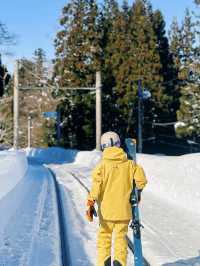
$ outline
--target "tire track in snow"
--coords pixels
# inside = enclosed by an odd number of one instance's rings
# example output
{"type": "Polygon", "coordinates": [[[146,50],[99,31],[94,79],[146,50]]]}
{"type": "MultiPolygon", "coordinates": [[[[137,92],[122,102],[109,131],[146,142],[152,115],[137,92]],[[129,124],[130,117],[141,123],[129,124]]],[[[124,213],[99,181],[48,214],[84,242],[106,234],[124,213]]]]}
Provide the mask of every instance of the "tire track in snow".
{"type": "Polygon", "coordinates": [[[58,182],[57,182],[55,173],[49,168],[46,165],[46,169],[48,170],[52,177],[54,181],[56,191],[57,203],[58,210],[59,224],[60,236],[61,252],[62,266],[70,266],[72,265],[70,256],[69,245],[67,237],[67,230],[65,225],[64,212],[61,195],[58,182]]]}
{"type": "Polygon", "coordinates": [[[20,262],[20,264],[21,266],[25,265],[29,265],[29,260],[31,257],[31,255],[33,252],[34,241],[38,234],[40,229],[40,226],[44,209],[45,201],[47,194],[48,186],[48,182],[46,177],[45,177],[39,197],[38,204],[38,208],[36,218],[34,224],[34,226],[32,232],[34,232],[30,235],[32,235],[31,244],[29,250],[22,258],[20,262]]]}

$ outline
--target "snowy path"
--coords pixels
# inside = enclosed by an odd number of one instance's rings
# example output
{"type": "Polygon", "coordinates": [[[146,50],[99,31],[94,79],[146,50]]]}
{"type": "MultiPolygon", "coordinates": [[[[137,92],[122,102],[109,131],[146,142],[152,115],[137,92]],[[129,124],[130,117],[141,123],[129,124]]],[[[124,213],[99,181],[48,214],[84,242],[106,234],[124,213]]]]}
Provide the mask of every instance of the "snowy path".
{"type": "MultiPolygon", "coordinates": [[[[154,266],[181,266],[185,265],[192,266],[200,266],[200,258],[198,254],[200,247],[200,215],[189,211],[160,197],[155,197],[156,194],[148,191],[143,192],[143,200],[141,206],[142,221],[145,227],[142,231],[143,239],[143,249],[145,257],[150,264],[154,266]]],[[[82,265],[89,266],[95,265],[96,253],[96,234],[98,227],[98,222],[95,218],[95,223],[88,223],[84,216],[86,207],[85,205],[87,194],[81,186],[69,172],[75,173],[87,187],[90,187],[90,168],[74,164],[68,164],[60,166],[52,166],[62,187],[66,203],[66,211],[68,219],[68,232],[70,239],[71,247],[71,253],[77,260],[74,261],[74,266],[82,265]]],[[[129,253],[128,266],[133,265],[133,257],[129,253]]],[[[129,237],[133,234],[129,230],[129,237]]]]}
{"type": "MultiPolygon", "coordinates": [[[[80,166],[69,164],[64,166],[52,165],[51,168],[55,173],[61,189],[63,193],[63,200],[65,203],[65,212],[66,221],[67,233],[70,245],[70,253],[72,257],[72,266],[92,266],[96,265],[96,259],[97,255],[96,248],[96,238],[98,227],[98,219],[95,218],[93,223],[89,223],[86,219],[85,215],[87,194],[86,190],[75,178],[72,174],[75,174],[81,181],[85,186],[90,187],[90,175],[91,169],[87,167],[80,166]]],[[[131,252],[129,252],[127,266],[133,266],[133,256],[131,252]]]]}
{"type": "Polygon", "coordinates": [[[58,181],[60,185],[60,189],[62,193],[62,198],[65,205],[65,210],[66,224],[68,239],[69,243],[72,266],[94,266],[96,259],[96,249],[95,245],[96,237],[96,233],[98,226],[98,221],[96,220],[92,223],[88,223],[85,217],[85,210],[86,208],[85,203],[87,195],[85,191],[69,172],[72,168],[61,166],[51,166],[51,168],[55,173],[58,181]]]}
{"type": "Polygon", "coordinates": [[[31,163],[29,166],[26,175],[17,186],[0,201],[0,210],[1,214],[0,225],[0,265],[13,266],[57,266],[61,265],[60,258],[60,249],[58,220],[55,188],[52,177],[44,167],[31,163]]]}

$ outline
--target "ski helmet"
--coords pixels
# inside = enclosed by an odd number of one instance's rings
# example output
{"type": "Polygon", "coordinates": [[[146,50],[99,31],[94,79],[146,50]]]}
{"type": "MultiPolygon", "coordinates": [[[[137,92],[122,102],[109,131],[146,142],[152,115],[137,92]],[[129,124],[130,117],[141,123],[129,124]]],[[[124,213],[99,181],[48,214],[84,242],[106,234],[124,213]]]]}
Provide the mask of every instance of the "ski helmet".
{"type": "Polygon", "coordinates": [[[108,132],[104,133],[101,137],[101,146],[102,150],[108,147],[110,147],[115,146],[120,147],[120,139],[117,133],[113,132],[108,132]]]}

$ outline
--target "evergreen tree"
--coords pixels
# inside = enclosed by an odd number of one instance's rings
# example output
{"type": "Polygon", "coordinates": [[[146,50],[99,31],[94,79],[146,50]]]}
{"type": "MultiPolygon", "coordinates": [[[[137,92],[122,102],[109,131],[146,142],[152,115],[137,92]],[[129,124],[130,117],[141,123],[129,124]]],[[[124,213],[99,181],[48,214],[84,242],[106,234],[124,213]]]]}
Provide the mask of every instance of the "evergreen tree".
{"type": "Polygon", "coordinates": [[[175,67],[177,75],[178,75],[181,65],[181,57],[182,39],[182,34],[181,30],[179,26],[176,18],[174,18],[170,28],[169,34],[170,46],[170,51],[172,55],[173,60],[175,67]]]}
{"type": "Polygon", "coordinates": [[[103,32],[103,47],[104,53],[103,76],[103,83],[104,99],[103,103],[106,109],[106,113],[110,113],[110,118],[108,122],[106,115],[103,119],[103,123],[104,131],[111,130],[117,130],[119,134],[123,134],[126,129],[126,118],[124,121],[123,111],[121,107],[117,102],[118,96],[117,89],[116,91],[117,86],[121,86],[118,83],[121,77],[120,68],[122,63],[125,63],[128,57],[128,51],[130,48],[130,43],[128,40],[128,23],[130,16],[129,12],[130,12],[127,1],[123,1],[122,9],[120,9],[116,1],[105,1],[104,5],[103,14],[102,24],[103,32]]]}
{"type": "Polygon", "coordinates": [[[188,137],[186,136],[191,136],[195,137],[200,135],[200,84],[197,84],[190,82],[182,88],[181,92],[182,94],[180,101],[180,108],[178,112],[177,113],[178,121],[179,121],[176,126],[176,131],[177,135],[182,137],[183,136],[188,137]]]}
{"type": "MultiPolygon", "coordinates": [[[[63,8],[63,13],[60,22],[62,28],[58,33],[55,43],[56,47],[55,76],[60,86],[71,87],[87,87],[94,86],[95,82],[95,72],[100,69],[100,63],[101,51],[99,43],[100,34],[98,26],[98,10],[96,1],[92,0],[82,1],[84,0],[73,0],[63,8]]],[[[72,145],[76,147],[83,148],[90,146],[94,146],[94,134],[95,122],[94,111],[95,105],[93,96],[87,92],[79,91],[70,92],[66,90],[64,94],[66,98],[64,102],[59,107],[62,111],[62,120],[68,121],[63,125],[63,134],[69,136],[65,143],[68,146],[72,145]]]]}
{"type": "Polygon", "coordinates": [[[195,57],[195,48],[194,46],[196,41],[195,24],[192,20],[192,18],[189,9],[186,9],[186,11],[184,21],[182,28],[182,46],[181,61],[182,65],[181,76],[182,79],[187,80],[189,76],[191,64],[193,64],[195,57]]]}
{"type": "Polygon", "coordinates": [[[176,129],[177,135],[182,136],[196,136],[199,132],[199,121],[200,117],[199,112],[200,94],[199,75],[197,66],[199,61],[198,59],[199,55],[196,48],[196,37],[195,24],[194,24],[189,10],[187,8],[182,28],[182,45],[180,51],[181,64],[179,72],[179,77],[182,81],[180,89],[181,90],[180,107],[179,111],[177,113],[178,121],[176,129]]]}
{"type": "Polygon", "coordinates": [[[161,66],[161,70],[160,73],[163,78],[163,87],[166,89],[164,90],[165,96],[165,101],[163,113],[163,119],[166,123],[167,119],[169,121],[175,121],[176,119],[176,112],[179,106],[179,100],[178,102],[179,94],[176,87],[177,79],[177,73],[176,68],[174,64],[172,54],[170,53],[169,42],[167,37],[166,36],[165,26],[166,26],[163,16],[160,10],[156,10],[156,11],[152,13],[153,28],[157,38],[157,46],[159,53],[161,66]]]}
{"type": "Polygon", "coordinates": [[[19,81],[20,85],[25,87],[30,86],[37,86],[35,87],[41,86],[47,83],[48,78],[47,73],[47,68],[45,67],[46,59],[45,53],[43,49],[39,48],[38,49],[34,51],[34,55],[33,59],[31,59],[23,58],[19,60],[20,65],[19,70],[19,81]]]}
{"type": "Polygon", "coordinates": [[[62,29],[58,32],[57,37],[55,41],[56,49],[56,53],[55,74],[59,79],[59,84],[62,86],[90,86],[94,84],[94,75],[97,69],[99,69],[99,61],[97,60],[100,50],[98,43],[97,13],[97,6],[94,0],[87,1],[79,0],[72,0],[68,5],[63,8],[63,15],[60,22],[62,29]]]}
{"type": "Polygon", "coordinates": [[[33,61],[29,59],[23,58],[19,60],[19,85],[23,87],[25,87],[34,86],[35,84],[35,65],[33,61]]]}
{"type": "Polygon", "coordinates": [[[117,86],[117,90],[119,94],[119,104],[125,107],[126,111],[124,113],[126,117],[133,112],[135,116],[129,117],[129,125],[126,126],[130,134],[132,129],[136,127],[135,123],[137,118],[136,119],[137,110],[135,109],[137,105],[137,84],[138,80],[142,80],[142,86],[148,89],[152,95],[152,102],[146,106],[146,115],[151,119],[153,114],[151,109],[155,108],[155,112],[159,115],[163,102],[163,96],[162,77],[160,74],[161,69],[160,58],[157,46],[157,40],[155,35],[151,18],[149,15],[149,9],[147,9],[145,1],[137,0],[133,6],[130,17],[128,36],[128,41],[130,44],[130,48],[127,52],[127,59],[121,66],[119,71],[122,73],[121,80],[118,81],[117,86]]]}
{"type": "MultiPolygon", "coordinates": [[[[174,82],[175,88],[174,86],[175,92],[175,97],[173,97],[173,103],[172,103],[177,113],[178,109],[179,111],[180,105],[181,87],[183,82],[181,78],[182,60],[182,45],[183,41],[182,30],[178,23],[177,19],[175,18],[174,18],[171,25],[169,33],[170,48],[170,52],[172,57],[174,68],[174,74],[175,78],[174,82]]],[[[177,121],[177,114],[175,120],[173,121],[177,121]]]]}
{"type": "Polygon", "coordinates": [[[114,0],[105,0],[104,2],[103,9],[100,15],[100,26],[102,33],[102,37],[100,41],[101,48],[103,52],[102,72],[103,80],[103,88],[104,92],[108,95],[112,95],[112,89],[115,85],[116,84],[114,75],[113,71],[112,62],[111,56],[116,52],[109,46],[112,45],[113,39],[111,36],[115,35],[114,36],[114,42],[117,37],[116,33],[114,33],[114,23],[117,19],[117,17],[119,13],[119,8],[117,2],[114,0]]]}
{"type": "MultiPolygon", "coordinates": [[[[160,70],[161,68],[159,54],[156,47],[156,39],[151,18],[152,14],[150,5],[148,1],[136,1],[131,10],[126,1],[123,2],[122,9],[119,8],[116,1],[105,1],[103,19],[104,39],[104,46],[105,64],[104,64],[106,80],[107,81],[104,87],[108,96],[107,98],[113,103],[112,113],[113,115],[112,120],[114,129],[120,130],[120,134],[136,134],[137,110],[137,81],[142,78],[143,82],[143,86],[150,88],[156,105],[161,107],[162,97],[162,78],[160,74],[160,70]]],[[[153,106],[149,104],[149,108],[146,112],[151,114],[153,106]]]]}
{"type": "Polygon", "coordinates": [[[38,49],[34,51],[34,59],[33,61],[35,65],[34,73],[35,79],[35,83],[37,86],[41,86],[47,83],[47,70],[45,66],[46,61],[46,57],[45,52],[43,49],[39,48],[38,49]]]}

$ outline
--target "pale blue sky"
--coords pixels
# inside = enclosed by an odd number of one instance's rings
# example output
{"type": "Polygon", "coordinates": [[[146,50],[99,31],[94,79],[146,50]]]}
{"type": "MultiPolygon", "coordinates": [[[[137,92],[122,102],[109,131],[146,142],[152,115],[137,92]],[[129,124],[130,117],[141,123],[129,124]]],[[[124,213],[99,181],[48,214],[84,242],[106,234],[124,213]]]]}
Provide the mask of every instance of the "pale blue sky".
{"type": "MultiPolygon", "coordinates": [[[[0,21],[6,24],[9,30],[17,35],[18,42],[16,46],[11,48],[14,55],[13,57],[7,57],[3,56],[4,63],[9,64],[10,70],[15,58],[27,57],[31,57],[35,49],[41,47],[46,51],[48,58],[53,58],[54,52],[53,40],[59,27],[58,21],[61,14],[61,8],[68,2],[65,0],[7,0],[1,1],[0,16],[0,21]]],[[[159,8],[163,13],[168,27],[175,15],[180,21],[183,17],[185,8],[188,7],[194,9],[193,0],[152,0],[153,8],[155,9],[159,8]]],[[[129,4],[133,3],[133,0],[129,0],[129,4]]]]}

